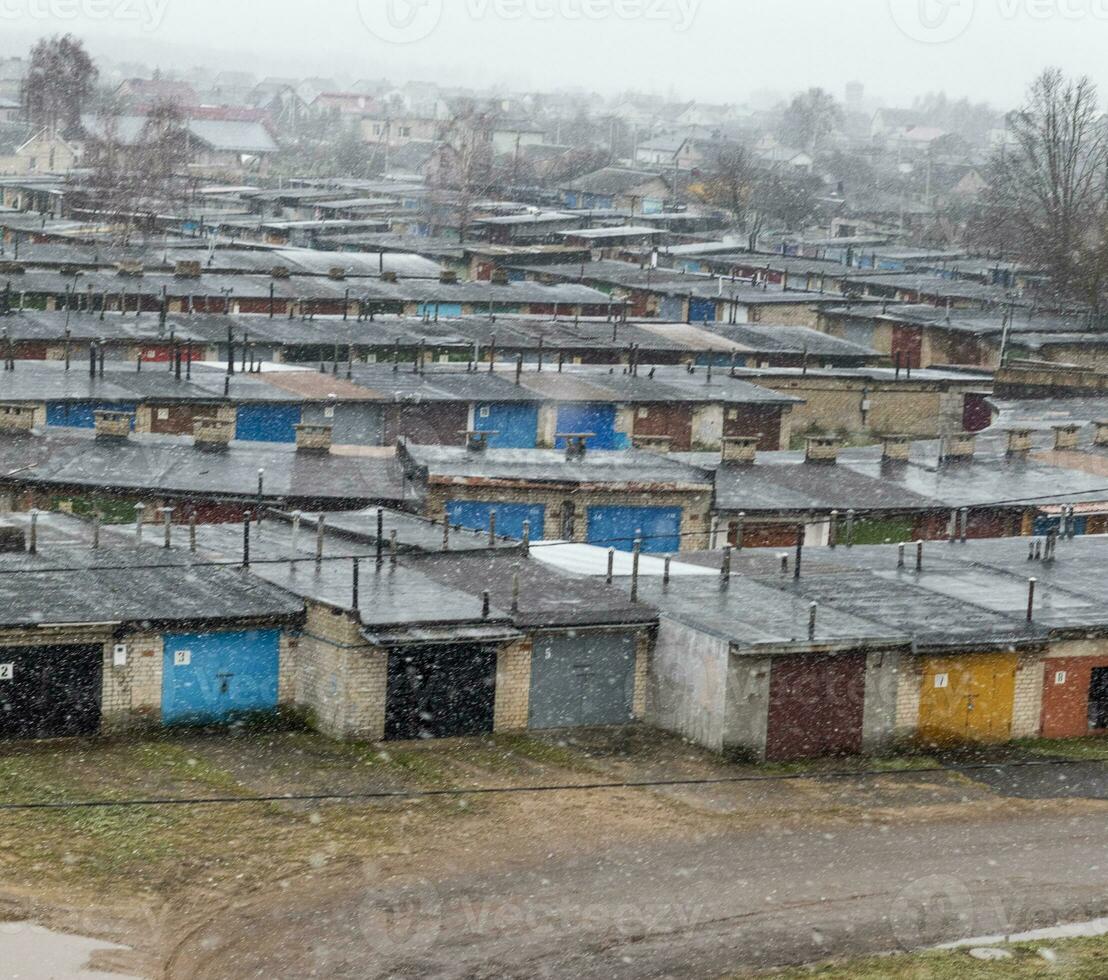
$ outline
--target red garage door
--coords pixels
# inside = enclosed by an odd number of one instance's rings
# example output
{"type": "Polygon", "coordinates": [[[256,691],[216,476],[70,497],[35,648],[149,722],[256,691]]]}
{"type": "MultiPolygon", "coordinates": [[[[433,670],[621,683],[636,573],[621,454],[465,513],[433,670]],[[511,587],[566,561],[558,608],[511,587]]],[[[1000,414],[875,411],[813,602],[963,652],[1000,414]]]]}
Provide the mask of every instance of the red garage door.
{"type": "Polygon", "coordinates": [[[1072,738],[1105,733],[1108,723],[1108,657],[1091,657],[1049,658],[1044,663],[1044,680],[1042,708],[1042,735],[1048,738],[1072,738]]]}
{"type": "Polygon", "coordinates": [[[845,654],[832,656],[781,657],[774,660],[771,668],[766,757],[770,761],[783,761],[828,755],[858,753],[862,745],[866,658],[864,654],[845,654]]]}

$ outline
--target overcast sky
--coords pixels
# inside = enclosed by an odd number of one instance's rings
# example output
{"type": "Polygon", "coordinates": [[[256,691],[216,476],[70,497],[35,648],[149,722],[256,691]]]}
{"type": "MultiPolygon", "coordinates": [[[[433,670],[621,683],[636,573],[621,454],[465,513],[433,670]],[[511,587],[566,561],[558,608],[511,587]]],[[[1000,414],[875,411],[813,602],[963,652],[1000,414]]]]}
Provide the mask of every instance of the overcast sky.
{"type": "Polygon", "coordinates": [[[711,101],[741,101],[758,88],[787,93],[818,84],[841,96],[848,80],[864,81],[867,95],[904,105],[917,93],[940,89],[1007,108],[1017,102],[1031,77],[1046,64],[1057,64],[1070,73],[1090,73],[1108,97],[1108,0],[0,0],[0,51],[18,54],[38,35],[68,30],[86,38],[94,53],[168,67],[244,67],[259,73],[296,76],[345,72],[355,76],[536,89],[576,86],[610,92],[631,88],[711,101]]]}

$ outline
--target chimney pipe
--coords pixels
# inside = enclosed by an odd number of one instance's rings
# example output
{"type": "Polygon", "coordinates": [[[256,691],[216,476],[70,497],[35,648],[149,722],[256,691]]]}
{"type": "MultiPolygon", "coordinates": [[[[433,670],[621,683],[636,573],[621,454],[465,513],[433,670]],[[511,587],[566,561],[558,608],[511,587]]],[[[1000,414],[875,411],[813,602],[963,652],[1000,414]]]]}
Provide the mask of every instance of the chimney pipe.
{"type": "Polygon", "coordinates": [[[633,604],[638,602],[638,588],[639,566],[641,547],[641,531],[637,531],[633,546],[632,559],[631,600],[633,604]]]}
{"type": "Polygon", "coordinates": [[[725,436],[720,439],[721,447],[721,458],[722,462],[750,465],[756,463],[757,449],[759,441],[758,436],[725,436]]]}
{"type": "Polygon", "coordinates": [[[1053,426],[1054,438],[1054,451],[1061,451],[1076,450],[1078,446],[1080,426],[1073,424],[1053,426]]]}
{"type": "Polygon", "coordinates": [[[1025,455],[1029,453],[1033,446],[1033,432],[1031,429],[1021,428],[1009,430],[1008,437],[1007,451],[1009,455],[1025,455]]]}
{"type": "Polygon", "coordinates": [[[836,464],[841,443],[837,438],[825,436],[814,436],[806,438],[806,448],[805,459],[806,463],[829,464],[836,464]]]}

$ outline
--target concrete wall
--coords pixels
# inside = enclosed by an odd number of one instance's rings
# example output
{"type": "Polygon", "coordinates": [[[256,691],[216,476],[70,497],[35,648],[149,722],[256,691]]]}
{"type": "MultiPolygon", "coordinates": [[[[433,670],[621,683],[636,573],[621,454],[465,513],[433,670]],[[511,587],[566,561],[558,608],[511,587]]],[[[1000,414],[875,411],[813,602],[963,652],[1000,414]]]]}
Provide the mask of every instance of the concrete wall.
{"type": "Polygon", "coordinates": [[[650,663],[646,718],[653,725],[678,734],[716,751],[723,751],[727,727],[726,707],[730,646],[728,642],[662,617],[650,663]]]}
{"type": "Polygon", "coordinates": [[[723,750],[764,760],[766,753],[770,694],[771,658],[732,656],[728,670],[723,750]]]}
{"type": "Polygon", "coordinates": [[[882,751],[890,746],[895,738],[898,708],[898,696],[900,676],[900,653],[879,651],[867,654],[863,722],[863,751],[869,753],[882,751]]]}

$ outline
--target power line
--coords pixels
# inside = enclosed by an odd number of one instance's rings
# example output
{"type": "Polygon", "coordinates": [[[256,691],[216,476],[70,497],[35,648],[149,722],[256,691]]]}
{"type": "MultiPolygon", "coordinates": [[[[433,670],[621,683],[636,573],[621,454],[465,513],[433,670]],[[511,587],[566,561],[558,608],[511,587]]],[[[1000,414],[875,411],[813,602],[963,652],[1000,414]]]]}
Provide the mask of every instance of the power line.
{"type": "Polygon", "coordinates": [[[238,805],[283,802],[330,802],[457,797],[488,795],[544,794],[732,784],[795,781],[803,779],[823,780],[860,779],[885,776],[1001,771],[1009,769],[1108,764],[1108,759],[1048,759],[924,767],[896,770],[844,770],[743,775],[689,779],[667,779],[548,784],[533,786],[512,786],[347,792],[263,794],[249,796],[157,797],[116,800],[83,800],[0,802],[0,811],[39,811],[85,809],[121,809],[160,806],[238,805]]]}

